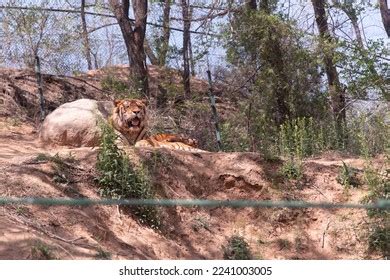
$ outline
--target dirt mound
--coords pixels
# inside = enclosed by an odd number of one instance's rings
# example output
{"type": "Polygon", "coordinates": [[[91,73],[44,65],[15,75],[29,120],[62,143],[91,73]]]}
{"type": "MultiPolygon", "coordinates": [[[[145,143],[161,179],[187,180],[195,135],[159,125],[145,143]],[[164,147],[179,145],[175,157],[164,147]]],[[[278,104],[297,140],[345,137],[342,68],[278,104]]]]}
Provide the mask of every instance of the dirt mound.
{"type": "MultiPolygon", "coordinates": [[[[248,243],[255,258],[276,259],[373,259],[382,257],[368,250],[368,219],[365,211],[353,209],[322,210],[316,209],[281,209],[170,207],[160,209],[163,226],[159,232],[139,223],[137,219],[123,209],[113,206],[68,207],[62,206],[52,207],[24,205],[0,206],[0,259],[107,259],[222,259],[224,247],[231,235],[242,235],[248,243]]],[[[347,190],[336,180],[344,163],[361,170],[365,164],[363,160],[336,154],[327,154],[322,157],[305,161],[303,167],[303,178],[298,181],[285,179],[281,174],[282,161],[267,161],[260,154],[246,153],[192,153],[160,149],[139,149],[129,148],[130,158],[136,162],[142,161],[150,172],[157,195],[161,198],[295,200],[342,202],[359,202],[368,192],[367,185],[347,190]]],[[[27,70],[0,69],[0,179],[0,197],[13,197],[99,198],[95,167],[97,151],[90,148],[42,147],[38,141],[37,127],[33,122],[39,114],[37,90],[34,72],[27,70]]],[[[82,98],[92,98],[98,100],[107,100],[111,98],[101,86],[101,79],[111,73],[101,70],[75,77],[43,76],[45,97],[50,112],[63,103],[82,98]]],[[[166,76],[161,69],[151,67],[150,72],[153,90],[159,90],[157,84],[180,78],[178,73],[166,76]]],[[[128,76],[127,67],[117,67],[118,76],[128,76]]],[[[199,80],[199,92],[207,93],[207,83],[199,80]]],[[[383,165],[383,159],[376,159],[373,164],[383,165]]]]}
{"type": "MultiPolygon", "coordinates": [[[[36,119],[39,115],[39,103],[37,83],[35,72],[31,70],[19,70],[4,68],[0,68],[0,117],[18,118],[23,121],[27,120],[36,119]]],[[[83,98],[92,98],[98,100],[109,100],[108,93],[93,84],[89,81],[78,77],[59,76],[44,74],[42,75],[43,85],[43,89],[47,111],[51,112],[61,104],[83,98]]]]}
{"type": "MultiPolygon", "coordinates": [[[[0,208],[0,259],[50,258],[75,259],[111,258],[116,259],[220,259],[223,255],[222,247],[231,235],[236,234],[244,236],[256,258],[277,259],[349,259],[380,258],[367,252],[366,213],[361,210],[334,210],[330,211],[307,209],[296,210],[280,209],[173,207],[162,209],[163,229],[160,233],[140,224],[135,218],[114,206],[68,207],[63,206],[55,207],[14,205],[0,208]]],[[[346,196],[344,187],[337,183],[336,178],[342,163],[339,159],[311,160],[306,162],[304,167],[305,179],[299,187],[281,178],[278,172],[281,162],[264,160],[260,155],[251,153],[190,153],[168,150],[130,149],[132,158],[143,160],[154,179],[154,186],[159,197],[170,198],[237,199],[302,199],[312,201],[358,201],[365,195],[365,188],[354,189],[346,196]]],[[[38,145],[32,128],[25,125],[9,126],[1,131],[0,146],[0,196],[35,197],[99,198],[98,187],[94,182],[96,151],[89,148],[66,149],[62,147],[48,151],[38,145]],[[63,170],[46,156],[48,152],[52,156],[58,153],[60,159],[66,163],[63,170]]],[[[342,158],[346,162],[361,167],[362,160],[342,158]]]]}

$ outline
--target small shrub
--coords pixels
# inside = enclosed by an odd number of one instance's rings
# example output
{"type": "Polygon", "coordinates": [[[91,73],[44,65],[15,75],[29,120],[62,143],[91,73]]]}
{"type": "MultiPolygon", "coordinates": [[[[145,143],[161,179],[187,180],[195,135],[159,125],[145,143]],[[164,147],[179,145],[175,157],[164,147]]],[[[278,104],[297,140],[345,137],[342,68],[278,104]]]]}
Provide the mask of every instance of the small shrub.
{"type": "Polygon", "coordinates": [[[197,232],[198,231],[203,228],[211,232],[210,227],[210,225],[206,218],[201,216],[197,216],[199,217],[195,217],[192,221],[192,225],[191,226],[193,230],[197,232]]]}
{"type": "Polygon", "coordinates": [[[12,126],[14,127],[18,127],[22,125],[23,123],[23,122],[20,118],[16,117],[11,117],[7,119],[8,123],[12,126]]]}
{"type": "Polygon", "coordinates": [[[239,126],[236,126],[232,123],[228,122],[224,122],[221,126],[221,138],[223,143],[223,147],[224,151],[229,152],[233,151],[234,152],[243,152],[250,151],[250,143],[248,135],[246,133],[243,128],[238,125],[239,126]]]}
{"type": "MultiPolygon", "coordinates": [[[[130,161],[127,155],[115,143],[117,136],[112,128],[108,125],[101,122],[100,126],[102,134],[96,167],[100,174],[97,180],[101,186],[100,191],[100,195],[116,199],[152,199],[154,196],[151,185],[151,181],[145,169],[141,167],[135,167],[130,161]]],[[[160,226],[157,209],[151,206],[135,206],[131,208],[133,213],[137,216],[140,222],[148,225],[156,229],[160,226]]]]}
{"type": "Polygon", "coordinates": [[[353,168],[347,166],[347,165],[343,160],[343,165],[340,169],[339,173],[336,179],[338,183],[339,183],[347,188],[351,186],[354,187],[356,187],[360,185],[361,184],[357,176],[358,174],[357,170],[353,168]]]}
{"type": "Polygon", "coordinates": [[[55,258],[50,247],[41,241],[36,241],[32,247],[31,250],[31,259],[36,260],[50,260],[55,259],[55,258]]]}
{"type": "Polygon", "coordinates": [[[223,246],[223,258],[226,260],[248,260],[252,259],[252,255],[250,251],[248,243],[244,240],[244,238],[240,236],[234,235],[228,241],[228,243],[226,247],[223,246]]]}
{"type": "MultiPolygon", "coordinates": [[[[390,258],[390,210],[386,209],[368,209],[367,212],[369,219],[370,217],[371,230],[369,234],[369,248],[372,250],[380,251],[385,258],[390,258]]],[[[388,168],[389,158],[387,153],[387,164],[385,165],[384,170],[374,170],[371,166],[370,162],[368,161],[365,169],[364,176],[365,181],[369,188],[369,193],[363,198],[363,203],[374,203],[380,200],[390,200],[390,182],[389,177],[390,171],[388,168]]]]}
{"type": "Polygon", "coordinates": [[[289,240],[280,238],[279,237],[276,241],[277,245],[280,251],[281,250],[287,250],[291,249],[292,245],[292,244],[289,240]]]}
{"type": "Polygon", "coordinates": [[[34,163],[47,162],[49,161],[54,163],[58,165],[59,166],[63,166],[69,164],[74,164],[78,162],[70,152],[69,155],[65,157],[60,156],[58,153],[53,156],[44,153],[40,153],[31,161],[34,163]]]}
{"type": "Polygon", "coordinates": [[[281,155],[292,156],[302,159],[305,155],[306,156],[312,155],[317,147],[315,147],[314,137],[314,126],[312,118],[298,118],[285,122],[280,128],[279,136],[280,148],[281,155]]]}
{"type": "Polygon", "coordinates": [[[53,182],[60,184],[69,184],[75,182],[72,178],[72,174],[71,169],[75,168],[72,166],[78,162],[71,153],[65,157],[59,155],[58,153],[53,156],[44,153],[40,153],[30,162],[35,163],[39,163],[50,162],[54,163],[55,171],[53,175],[53,182]]]}
{"type": "Polygon", "coordinates": [[[292,179],[294,180],[298,180],[302,178],[303,174],[303,170],[302,163],[299,161],[291,159],[289,159],[283,163],[281,170],[282,175],[286,178],[290,180],[292,179]]]}
{"type": "Polygon", "coordinates": [[[385,258],[390,258],[390,226],[388,225],[386,226],[376,226],[371,233],[369,239],[369,245],[370,249],[380,251],[385,258]]]}
{"type": "MultiPolygon", "coordinates": [[[[362,203],[374,203],[378,200],[386,200],[390,199],[390,182],[388,176],[383,174],[368,167],[365,170],[364,174],[364,178],[366,183],[369,187],[369,193],[363,198],[362,203]]],[[[367,212],[370,218],[390,218],[390,211],[382,209],[368,209],[367,212]]]]}
{"type": "Polygon", "coordinates": [[[107,260],[111,259],[111,253],[108,252],[101,248],[98,248],[97,252],[95,256],[95,259],[102,260],[107,260]]]}
{"type": "Polygon", "coordinates": [[[127,83],[121,80],[116,78],[112,75],[108,75],[101,80],[101,86],[103,90],[105,90],[113,92],[117,98],[140,98],[141,94],[136,91],[131,89],[127,83]]]}
{"type": "Polygon", "coordinates": [[[349,152],[358,155],[362,155],[366,157],[378,154],[383,153],[390,144],[390,139],[388,136],[390,132],[390,126],[386,122],[383,117],[379,116],[369,117],[364,115],[360,116],[352,116],[348,118],[348,122],[337,126],[333,121],[326,118],[322,120],[317,119],[315,122],[312,118],[303,117],[289,120],[282,124],[279,129],[279,150],[281,155],[286,156],[291,156],[299,158],[307,157],[328,150],[336,150],[349,152]]]}

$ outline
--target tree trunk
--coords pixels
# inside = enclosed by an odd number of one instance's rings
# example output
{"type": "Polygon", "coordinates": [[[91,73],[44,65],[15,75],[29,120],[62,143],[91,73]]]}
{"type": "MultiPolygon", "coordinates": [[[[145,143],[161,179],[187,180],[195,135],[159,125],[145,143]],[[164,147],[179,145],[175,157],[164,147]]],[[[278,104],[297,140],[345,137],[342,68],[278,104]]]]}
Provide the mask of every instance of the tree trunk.
{"type": "MultiPolygon", "coordinates": [[[[191,34],[190,32],[188,45],[189,53],[190,66],[191,72],[191,76],[193,76],[193,78],[196,74],[195,69],[195,63],[193,55],[192,42],[191,34]]],[[[189,15],[190,20],[192,20],[193,8],[191,7],[190,6],[189,15]]]]}
{"type": "Polygon", "coordinates": [[[170,26],[170,16],[171,4],[171,0],[165,0],[164,4],[163,15],[163,34],[161,38],[160,47],[158,57],[160,67],[161,66],[165,66],[166,62],[167,54],[169,49],[170,31],[169,24],[170,26]]]}
{"type": "Polygon", "coordinates": [[[269,14],[271,11],[269,5],[269,0],[261,0],[260,3],[260,8],[259,6],[260,10],[261,10],[269,14]]]}
{"type": "Polygon", "coordinates": [[[110,5],[118,22],[123,36],[127,51],[129,61],[131,78],[131,84],[134,90],[140,90],[145,96],[149,96],[149,91],[147,71],[145,51],[144,50],[144,44],[146,28],[147,12],[147,0],[133,0],[133,11],[135,19],[134,28],[129,18],[129,7],[130,5],[129,0],[109,0],[110,5]]]}
{"type": "Polygon", "coordinates": [[[358,41],[359,46],[363,49],[364,49],[364,45],[360,29],[358,22],[357,17],[355,18],[350,18],[351,22],[355,32],[357,43],[358,41]]]}
{"type": "Polygon", "coordinates": [[[256,0],[246,0],[246,3],[245,3],[248,10],[255,10],[257,9],[257,5],[256,0]]]}
{"type": "Polygon", "coordinates": [[[348,2],[342,3],[338,0],[333,0],[333,5],[338,8],[342,10],[347,16],[351,22],[352,25],[355,33],[357,44],[358,42],[359,47],[364,48],[364,45],[358,21],[358,16],[356,11],[352,4],[353,3],[348,2]]]}
{"type": "Polygon", "coordinates": [[[390,10],[387,3],[387,0],[379,0],[379,6],[381,14],[383,24],[385,29],[388,36],[389,38],[390,36],[390,10]]]}
{"type": "MultiPolygon", "coordinates": [[[[263,53],[260,54],[261,59],[274,70],[274,71],[279,78],[279,82],[277,82],[274,89],[276,101],[276,111],[274,117],[275,123],[278,125],[282,124],[290,115],[290,111],[287,102],[287,96],[289,87],[288,81],[288,77],[286,74],[284,69],[283,52],[280,41],[277,36],[272,35],[277,31],[271,26],[271,32],[269,32],[268,45],[263,53]]],[[[260,11],[261,11],[268,15],[271,13],[270,10],[268,0],[262,0],[259,7],[260,11]]]]}
{"type": "MultiPolygon", "coordinates": [[[[335,119],[338,130],[339,136],[342,136],[341,131],[342,126],[345,121],[346,117],[345,108],[345,93],[341,86],[339,79],[338,73],[336,67],[333,62],[333,52],[328,50],[324,51],[323,56],[328,83],[330,97],[333,114],[335,119]]],[[[326,14],[325,7],[325,0],[312,0],[313,10],[314,8],[315,17],[321,40],[324,44],[331,45],[335,43],[331,36],[329,31],[326,14]]],[[[321,46],[323,49],[325,48],[321,46]]]]}
{"type": "Polygon", "coordinates": [[[92,66],[91,51],[90,46],[88,34],[86,21],[85,14],[85,0],[81,0],[81,12],[80,10],[82,25],[82,35],[83,41],[84,51],[88,66],[88,70],[92,70],[93,69],[92,66]]]}
{"type": "Polygon", "coordinates": [[[185,96],[186,97],[188,98],[191,94],[190,85],[190,73],[189,56],[190,26],[189,10],[189,6],[187,2],[187,0],[181,0],[182,4],[182,13],[184,26],[183,27],[183,81],[185,96]]]}
{"type": "Polygon", "coordinates": [[[159,65],[159,61],[149,44],[148,40],[145,39],[144,44],[144,46],[145,52],[150,61],[151,64],[154,65],[159,65]]]}

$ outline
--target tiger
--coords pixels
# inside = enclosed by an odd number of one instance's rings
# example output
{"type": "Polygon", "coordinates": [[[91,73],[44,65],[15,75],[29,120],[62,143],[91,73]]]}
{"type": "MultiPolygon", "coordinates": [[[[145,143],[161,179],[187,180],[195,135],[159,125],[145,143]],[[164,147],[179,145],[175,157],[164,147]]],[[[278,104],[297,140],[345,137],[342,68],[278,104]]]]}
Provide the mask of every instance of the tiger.
{"type": "Polygon", "coordinates": [[[123,99],[121,100],[115,100],[113,112],[109,118],[109,123],[119,132],[124,136],[129,144],[136,147],[153,148],[164,148],[187,151],[194,152],[201,152],[204,151],[197,148],[198,143],[196,139],[188,138],[183,135],[171,134],[164,134],[164,133],[147,136],[147,129],[148,125],[147,118],[147,101],[138,99],[123,99]]]}
{"type": "Polygon", "coordinates": [[[147,117],[146,108],[147,104],[146,100],[134,99],[124,99],[120,100],[114,100],[114,107],[111,115],[108,120],[111,125],[119,132],[125,137],[129,145],[134,145],[138,141],[144,139],[147,131],[147,117]]]}

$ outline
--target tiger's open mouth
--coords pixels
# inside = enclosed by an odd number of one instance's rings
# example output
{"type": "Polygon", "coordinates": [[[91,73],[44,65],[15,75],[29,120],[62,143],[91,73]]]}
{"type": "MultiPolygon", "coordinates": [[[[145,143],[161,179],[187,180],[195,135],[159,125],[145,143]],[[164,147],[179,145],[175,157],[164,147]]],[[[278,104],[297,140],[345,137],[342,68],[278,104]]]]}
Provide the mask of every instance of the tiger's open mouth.
{"type": "Polygon", "coordinates": [[[141,123],[141,120],[137,117],[132,118],[134,119],[129,119],[127,122],[128,127],[130,128],[135,127],[139,127],[141,123]]]}

